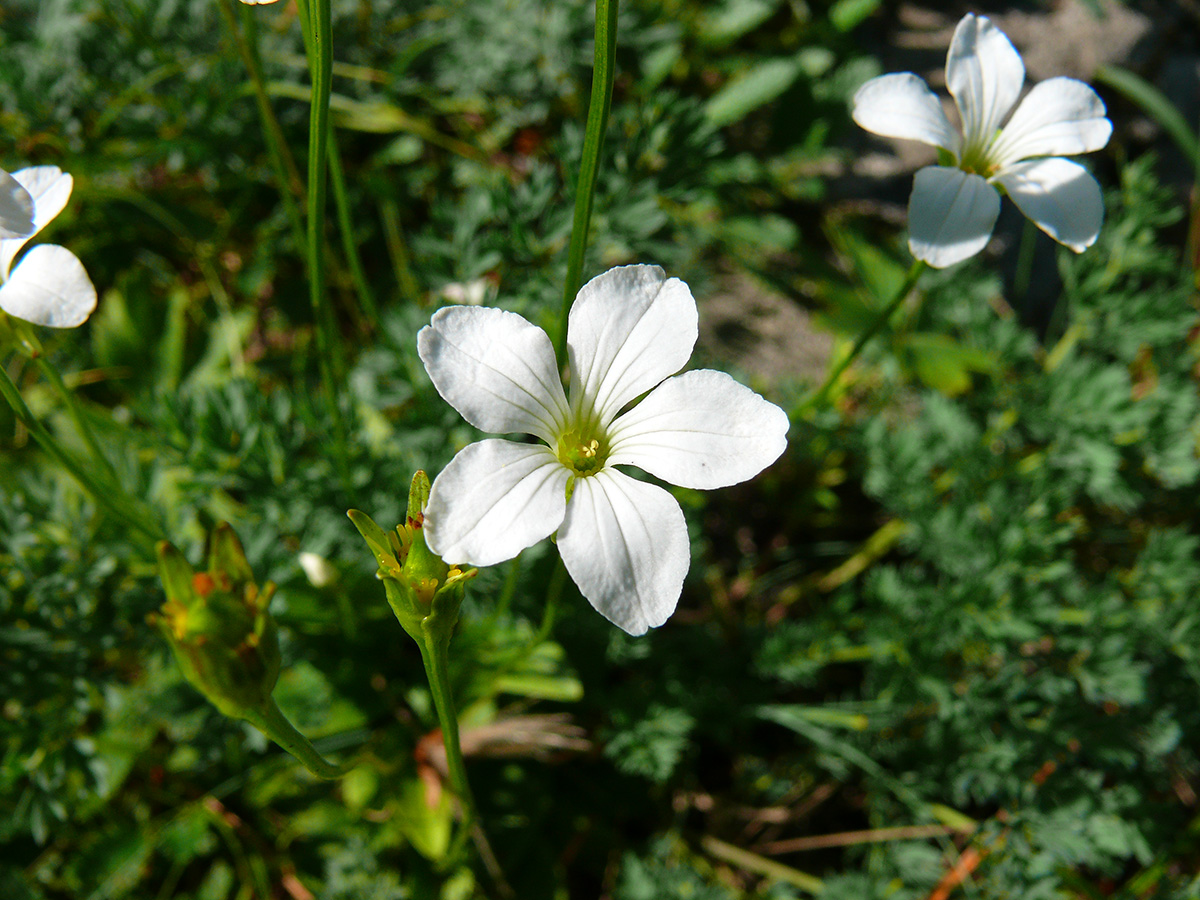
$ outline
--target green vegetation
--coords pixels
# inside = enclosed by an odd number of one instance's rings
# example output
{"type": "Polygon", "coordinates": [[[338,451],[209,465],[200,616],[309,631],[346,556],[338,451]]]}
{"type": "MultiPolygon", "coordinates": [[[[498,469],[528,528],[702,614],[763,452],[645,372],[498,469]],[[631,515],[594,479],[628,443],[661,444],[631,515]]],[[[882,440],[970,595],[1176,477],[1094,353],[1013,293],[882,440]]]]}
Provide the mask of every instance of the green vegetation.
{"type": "MultiPolygon", "coordinates": [[[[4,900],[537,898],[897,900],[1200,897],[1200,702],[1200,318],[1185,234],[1200,218],[1157,161],[1121,136],[1087,162],[1107,191],[1100,242],[1079,256],[1032,234],[1051,269],[1014,268],[1016,245],[922,277],[908,302],[838,381],[811,403],[824,373],[784,367],[756,389],[795,415],[785,457],[752,482],[708,494],[674,488],[689,522],[693,561],[678,612],[665,627],[634,639],[612,627],[579,596],[547,540],[468,581],[447,663],[479,829],[462,830],[422,653],[394,620],[352,507],[388,528],[405,523],[414,472],[436,473],[478,433],[437,395],[417,355],[416,334],[438,307],[473,294],[558,333],[590,94],[594,4],[578,0],[335,0],[326,275],[334,347],[325,347],[306,278],[309,71],[295,4],[245,8],[231,0],[6,0],[0,13],[0,168],[55,164],[76,177],[71,205],[39,239],[66,245],[84,261],[101,299],[81,329],[35,332],[67,395],[30,356],[25,330],[0,313],[0,360],[31,412],[102,490],[87,491],[5,404],[0,409],[0,891],[4,900]],[[277,585],[270,606],[282,661],[273,701],[343,778],[320,780],[246,722],[225,716],[186,681],[156,618],[165,601],[154,540],[167,537],[183,594],[213,532],[245,547],[237,584],[277,585]],[[302,552],[324,560],[320,574],[304,573],[302,552]]],[[[613,97],[582,268],[584,280],[614,265],[653,261],[692,285],[706,332],[706,297],[744,290],[808,309],[844,352],[905,285],[912,259],[868,187],[836,178],[868,140],[848,117],[853,90],[887,68],[864,49],[887,41],[897,4],[859,0],[628,0],[621,4],[613,97]]],[[[751,311],[701,346],[701,363],[757,372],[738,340],[757,333],[751,311]]]]}

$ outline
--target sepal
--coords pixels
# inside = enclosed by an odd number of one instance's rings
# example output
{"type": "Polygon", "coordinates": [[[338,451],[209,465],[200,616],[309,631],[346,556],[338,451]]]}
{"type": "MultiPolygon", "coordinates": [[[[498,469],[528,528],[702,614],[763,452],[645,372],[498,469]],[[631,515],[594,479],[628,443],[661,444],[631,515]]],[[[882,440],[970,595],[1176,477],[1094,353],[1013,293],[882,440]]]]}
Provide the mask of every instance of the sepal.
{"type": "Polygon", "coordinates": [[[181,553],[166,540],[158,544],[158,569],[168,599],[158,613],[147,618],[161,630],[173,650],[186,678],[226,715],[250,720],[267,709],[281,667],[277,630],[267,608],[276,587],[270,583],[258,587],[240,542],[230,526],[221,522],[210,536],[208,570],[196,573],[181,553]]]}
{"type": "Polygon", "coordinates": [[[465,593],[465,582],[477,573],[476,569],[463,570],[449,566],[427,546],[424,534],[424,511],[430,494],[430,482],[425,472],[418,471],[411,482],[406,522],[387,533],[366,514],[358,510],[348,510],[348,516],[362,536],[379,564],[377,575],[383,582],[388,602],[404,630],[423,647],[428,634],[448,637],[457,619],[457,614],[465,593]]]}

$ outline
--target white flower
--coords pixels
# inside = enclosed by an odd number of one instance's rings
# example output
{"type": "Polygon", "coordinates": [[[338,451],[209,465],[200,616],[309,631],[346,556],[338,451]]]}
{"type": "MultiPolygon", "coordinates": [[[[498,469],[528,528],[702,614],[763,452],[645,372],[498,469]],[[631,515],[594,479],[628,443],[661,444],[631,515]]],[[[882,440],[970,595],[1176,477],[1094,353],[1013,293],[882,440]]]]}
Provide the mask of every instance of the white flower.
{"type": "Polygon", "coordinates": [[[433,483],[425,520],[427,544],[449,563],[483,566],[498,564],[557,531],[557,543],[567,570],[594,609],[632,635],[662,624],[674,610],[689,563],[689,543],[682,511],[669,492],[618,471],[617,465],[632,464],[670,483],[694,489],[714,489],[748,480],[780,456],[786,446],[787,414],[723,373],[701,369],[671,376],[686,364],[697,338],[698,310],[687,285],[653,265],[613,268],[582,287],[569,314],[567,336],[571,398],[563,390],[551,341],[544,331],[517,315],[494,308],[456,306],[440,309],[418,336],[419,353],[439,393],[472,424],[486,432],[535,434],[544,445],[489,438],[462,449],[433,483]],[[623,412],[627,405],[649,390],[642,402],[623,412]]]}
{"type": "Polygon", "coordinates": [[[24,236],[0,239],[0,309],[11,315],[38,325],[60,328],[74,327],[83,323],[97,305],[96,291],[78,258],[67,249],[56,245],[38,245],[31,249],[14,268],[13,261],[24,245],[65,207],[73,186],[72,177],[53,166],[41,166],[18,170],[12,176],[33,200],[32,230],[24,236]]]}
{"type": "Polygon", "coordinates": [[[0,239],[26,237],[32,234],[34,229],[33,216],[34,206],[32,198],[22,185],[7,172],[0,170],[0,239]]]}
{"type": "Polygon", "coordinates": [[[336,581],[338,576],[337,569],[330,563],[328,559],[318,554],[308,551],[303,551],[298,554],[298,562],[311,584],[318,589],[328,586],[336,581]]]}
{"type": "Polygon", "coordinates": [[[962,119],[962,135],[952,128],[939,101],[922,79],[911,73],[888,74],[866,82],[854,96],[853,119],[864,129],[884,136],[915,140],[941,148],[952,161],[949,165],[925,167],[916,173],[909,206],[910,248],[915,257],[941,269],[978,253],[989,240],[1000,208],[999,186],[1040,229],[1078,253],[1096,241],[1104,215],[1100,187],[1082,166],[1059,157],[1095,151],[1105,146],[1113,130],[1102,101],[1088,85],[1071,78],[1055,77],[1033,87],[1001,130],[1001,124],[1019,96],[1026,75],[1022,61],[1009,39],[985,17],[968,14],[958,24],[946,60],[946,81],[962,119]]]}

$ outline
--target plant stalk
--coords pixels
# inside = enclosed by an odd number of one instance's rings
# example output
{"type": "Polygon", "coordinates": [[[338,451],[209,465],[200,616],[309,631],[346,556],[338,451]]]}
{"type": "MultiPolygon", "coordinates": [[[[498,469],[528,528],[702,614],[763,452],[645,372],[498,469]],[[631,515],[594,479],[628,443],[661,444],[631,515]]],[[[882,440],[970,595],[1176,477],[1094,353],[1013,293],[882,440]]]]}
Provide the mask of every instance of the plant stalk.
{"type": "Polygon", "coordinates": [[[593,198],[598,174],[600,154],[609,117],[615,71],[615,56],[618,16],[618,0],[597,0],[596,7],[593,76],[584,143],[576,190],[573,221],[568,254],[568,267],[564,287],[563,304],[556,344],[556,355],[561,366],[566,364],[566,332],[569,311],[581,284],[593,198]]]}
{"type": "Polygon", "coordinates": [[[898,292],[890,302],[857,338],[849,351],[832,369],[821,386],[796,406],[791,415],[793,421],[799,418],[810,410],[823,406],[833,388],[841,376],[859,355],[872,338],[885,328],[897,310],[912,291],[920,277],[929,266],[922,260],[915,260],[898,292]]]}
{"type": "Polygon", "coordinates": [[[335,453],[344,481],[349,484],[347,436],[337,386],[342,370],[339,345],[336,339],[333,314],[326,289],[326,261],[324,249],[324,233],[326,217],[330,95],[332,82],[332,32],[330,0],[301,0],[298,4],[302,28],[307,32],[311,81],[311,94],[307,180],[307,247],[310,299],[316,327],[316,345],[320,374],[333,424],[335,453]]]}
{"type": "Polygon", "coordinates": [[[93,497],[98,503],[153,542],[162,539],[163,535],[150,516],[139,508],[118,486],[97,480],[90,471],[78,462],[33,415],[21,396],[19,390],[4,366],[0,364],[0,393],[9,404],[18,418],[41,447],[77,480],[93,497]]]}
{"type": "Polygon", "coordinates": [[[256,727],[303,765],[313,774],[324,779],[336,779],[346,774],[353,766],[347,765],[336,765],[326,760],[284,715],[272,697],[264,710],[245,714],[246,720],[256,727]]]}

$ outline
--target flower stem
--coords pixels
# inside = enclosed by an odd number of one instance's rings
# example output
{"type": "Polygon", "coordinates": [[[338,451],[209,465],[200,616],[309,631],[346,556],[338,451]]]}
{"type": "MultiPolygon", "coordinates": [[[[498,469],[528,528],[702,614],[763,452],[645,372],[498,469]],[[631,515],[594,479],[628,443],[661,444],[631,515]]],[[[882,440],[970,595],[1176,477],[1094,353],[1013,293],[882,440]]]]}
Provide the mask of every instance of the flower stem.
{"type": "Polygon", "coordinates": [[[163,538],[162,530],[154,523],[150,514],[142,509],[115,485],[97,480],[91,472],[76,460],[33,415],[21,396],[19,390],[4,366],[0,364],[0,393],[9,404],[18,418],[41,447],[77,480],[93,497],[98,503],[153,542],[163,538]]]}
{"type": "Polygon", "coordinates": [[[336,779],[346,774],[352,766],[348,764],[336,765],[326,760],[284,715],[272,697],[264,710],[244,713],[246,720],[256,727],[308,769],[313,774],[324,779],[336,779]]]}
{"type": "Polygon", "coordinates": [[[329,109],[332,79],[332,33],[330,0],[302,0],[298,4],[302,27],[307,32],[312,91],[310,108],[307,207],[307,250],[311,305],[315,321],[318,362],[323,386],[333,423],[333,443],[344,481],[349,482],[347,436],[336,382],[342,370],[340,362],[340,347],[336,340],[333,314],[327,295],[324,238],[325,214],[327,202],[327,179],[329,127],[329,109]]]}
{"type": "Polygon", "coordinates": [[[576,190],[573,222],[568,254],[568,267],[564,287],[563,305],[556,345],[556,352],[560,364],[565,364],[566,332],[569,310],[581,283],[593,197],[598,173],[600,152],[609,117],[615,71],[615,55],[618,15],[618,0],[597,0],[596,6],[593,77],[583,150],[576,190]]]}
{"type": "Polygon", "coordinates": [[[422,659],[433,698],[447,756],[447,765],[451,784],[461,803],[463,814],[463,833],[467,833],[475,820],[475,806],[467,777],[461,748],[458,721],[449,679],[449,645],[452,628],[431,615],[422,620],[421,626],[424,639],[420,644],[422,659]]]}
{"type": "Polygon", "coordinates": [[[857,338],[850,350],[832,369],[821,386],[802,401],[793,409],[791,417],[794,421],[812,409],[822,407],[839,378],[859,355],[869,341],[884,328],[915,286],[917,282],[928,266],[923,260],[915,260],[898,292],[890,302],[857,338]]]}
{"type": "Polygon", "coordinates": [[[305,233],[302,215],[295,198],[303,189],[299,172],[267,94],[257,40],[257,29],[253,10],[246,6],[241,6],[242,21],[246,34],[239,27],[232,8],[235,0],[221,0],[219,8],[249,75],[254,93],[268,153],[278,181],[280,193],[298,251],[305,246],[305,233]]]}
{"type": "Polygon", "coordinates": [[[366,276],[353,227],[345,178],[335,131],[331,128],[329,139],[329,168],[341,241],[362,312],[366,317],[372,330],[380,327],[378,305],[366,276]]]}
{"type": "Polygon", "coordinates": [[[54,388],[75,425],[77,431],[106,477],[119,481],[116,471],[101,449],[98,442],[79,405],[77,397],[67,386],[58,370],[45,355],[40,343],[26,323],[17,323],[20,342],[31,358],[54,388]]]}
{"type": "Polygon", "coordinates": [[[1038,232],[1037,227],[1031,219],[1025,219],[1022,233],[1019,245],[1012,291],[1014,303],[1019,307],[1021,316],[1023,320],[1027,318],[1028,293],[1030,285],[1038,232]]]}

